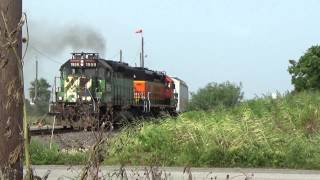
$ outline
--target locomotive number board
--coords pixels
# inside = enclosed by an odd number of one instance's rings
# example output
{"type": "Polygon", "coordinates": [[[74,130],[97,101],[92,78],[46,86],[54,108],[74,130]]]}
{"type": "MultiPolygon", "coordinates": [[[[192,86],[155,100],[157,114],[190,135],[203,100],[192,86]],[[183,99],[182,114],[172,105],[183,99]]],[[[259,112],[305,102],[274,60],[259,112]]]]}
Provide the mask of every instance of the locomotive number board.
{"type": "Polygon", "coordinates": [[[97,65],[96,61],[88,60],[70,60],[70,63],[71,67],[96,67],[97,65]]]}

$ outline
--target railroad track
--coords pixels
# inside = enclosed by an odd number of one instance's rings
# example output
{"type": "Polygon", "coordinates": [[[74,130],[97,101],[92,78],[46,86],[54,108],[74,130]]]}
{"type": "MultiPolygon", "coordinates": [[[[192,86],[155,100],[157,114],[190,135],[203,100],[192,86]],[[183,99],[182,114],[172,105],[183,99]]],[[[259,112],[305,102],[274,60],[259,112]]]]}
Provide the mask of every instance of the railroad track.
{"type": "MultiPolygon", "coordinates": [[[[41,127],[30,127],[30,135],[33,136],[50,135],[52,132],[52,127],[50,126],[45,126],[41,127]]],[[[80,130],[74,129],[69,127],[65,128],[58,126],[54,128],[53,133],[56,134],[61,134],[71,132],[78,132],[82,130],[80,130]]]]}

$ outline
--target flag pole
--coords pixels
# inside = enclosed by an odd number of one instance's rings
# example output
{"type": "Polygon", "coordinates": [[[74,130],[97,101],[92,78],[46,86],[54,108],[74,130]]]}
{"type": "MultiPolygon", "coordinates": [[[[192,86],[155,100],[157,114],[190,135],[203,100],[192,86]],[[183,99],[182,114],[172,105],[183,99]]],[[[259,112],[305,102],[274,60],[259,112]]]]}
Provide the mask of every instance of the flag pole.
{"type": "Polygon", "coordinates": [[[141,33],[141,67],[144,68],[144,40],[143,33],[141,33]]]}
{"type": "Polygon", "coordinates": [[[139,29],[134,32],[141,34],[141,45],[140,60],[140,67],[143,68],[144,68],[144,43],[143,30],[141,29],[139,29]]]}

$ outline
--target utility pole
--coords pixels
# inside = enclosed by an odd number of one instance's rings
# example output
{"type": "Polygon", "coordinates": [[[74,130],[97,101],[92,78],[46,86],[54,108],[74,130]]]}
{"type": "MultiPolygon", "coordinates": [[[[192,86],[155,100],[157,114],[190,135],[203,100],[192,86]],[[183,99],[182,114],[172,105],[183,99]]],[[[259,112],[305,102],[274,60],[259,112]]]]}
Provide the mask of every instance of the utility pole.
{"type": "Polygon", "coordinates": [[[38,59],[36,56],[36,72],[35,85],[35,89],[34,100],[34,104],[37,100],[38,96],[38,59]]]}
{"type": "Polygon", "coordinates": [[[142,67],[142,53],[140,51],[139,55],[140,59],[140,67],[142,67]]]}
{"type": "Polygon", "coordinates": [[[142,29],[138,29],[137,31],[136,29],[136,33],[141,34],[141,45],[140,60],[140,67],[143,68],[144,68],[144,43],[143,30],[142,29]]]}
{"type": "Polygon", "coordinates": [[[141,67],[144,68],[144,38],[142,34],[141,35],[141,42],[142,40],[141,45],[141,67]]]}
{"type": "Polygon", "coordinates": [[[23,81],[21,57],[22,53],[21,27],[18,27],[22,14],[22,0],[1,0],[0,3],[0,103],[0,171],[0,179],[22,179],[23,175],[22,157],[23,151],[23,134],[22,129],[24,93],[23,92],[23,81]]]}
{"type": "Polygon", "coordinates": [[[122,50],[120,48],[120,61],[122,64],[122,50]]]}

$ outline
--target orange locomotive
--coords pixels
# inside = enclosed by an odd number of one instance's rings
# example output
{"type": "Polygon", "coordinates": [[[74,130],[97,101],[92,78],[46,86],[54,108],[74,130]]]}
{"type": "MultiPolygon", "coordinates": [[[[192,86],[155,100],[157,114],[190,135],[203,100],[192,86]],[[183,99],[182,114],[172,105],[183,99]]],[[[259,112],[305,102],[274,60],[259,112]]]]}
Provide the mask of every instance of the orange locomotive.
{"type": "MultiPolygon", "coordinates": [[[[114,72],[117,72],[121,74],[121,77],[128,79],[132,79],[133,93],[133,101],[126,110],[134,114],[143,115],[147,114],[151,114],[155,115],[160,113],[162,111],[168,112],[173,115],[176,113],[177,99],[175,93],[175,88],[174,81],[168,76],[164,72],[154,71],[146,68],[140,67],[132,67],[125,63],[111,61],[107,61],[109,65],[113,68],[114,72]]],[[[122,111],[125,108],[121,107],[122,111]]]]}
{"type": "Polygon", "coordinates": [[[155,112],[166,109],[169,107],[175,107],[175,101],[172,101],[172,100],[174,96],[174,85],[173,80],[169,77],[165,75],[163,81],[156,81],[138,80],[134,80],[134,99],[136,104],[138,105],[143,103],[143,107],[144,107],[143,111],[146,112],[151,112],[152,108],[157,110],[155,112]]]}
{"type": "Polygon", "coordinates": [[[163,107],[169,105],[173,96],[174,86],[173,80],[170,77],[166,76],[165,77],[163,82],[156,82],[141,80],[135,80],[134,83],[134,87],[135,101],[138,102],[142,100],[146,100],[147,99],[150,106],[163,107]]]}

